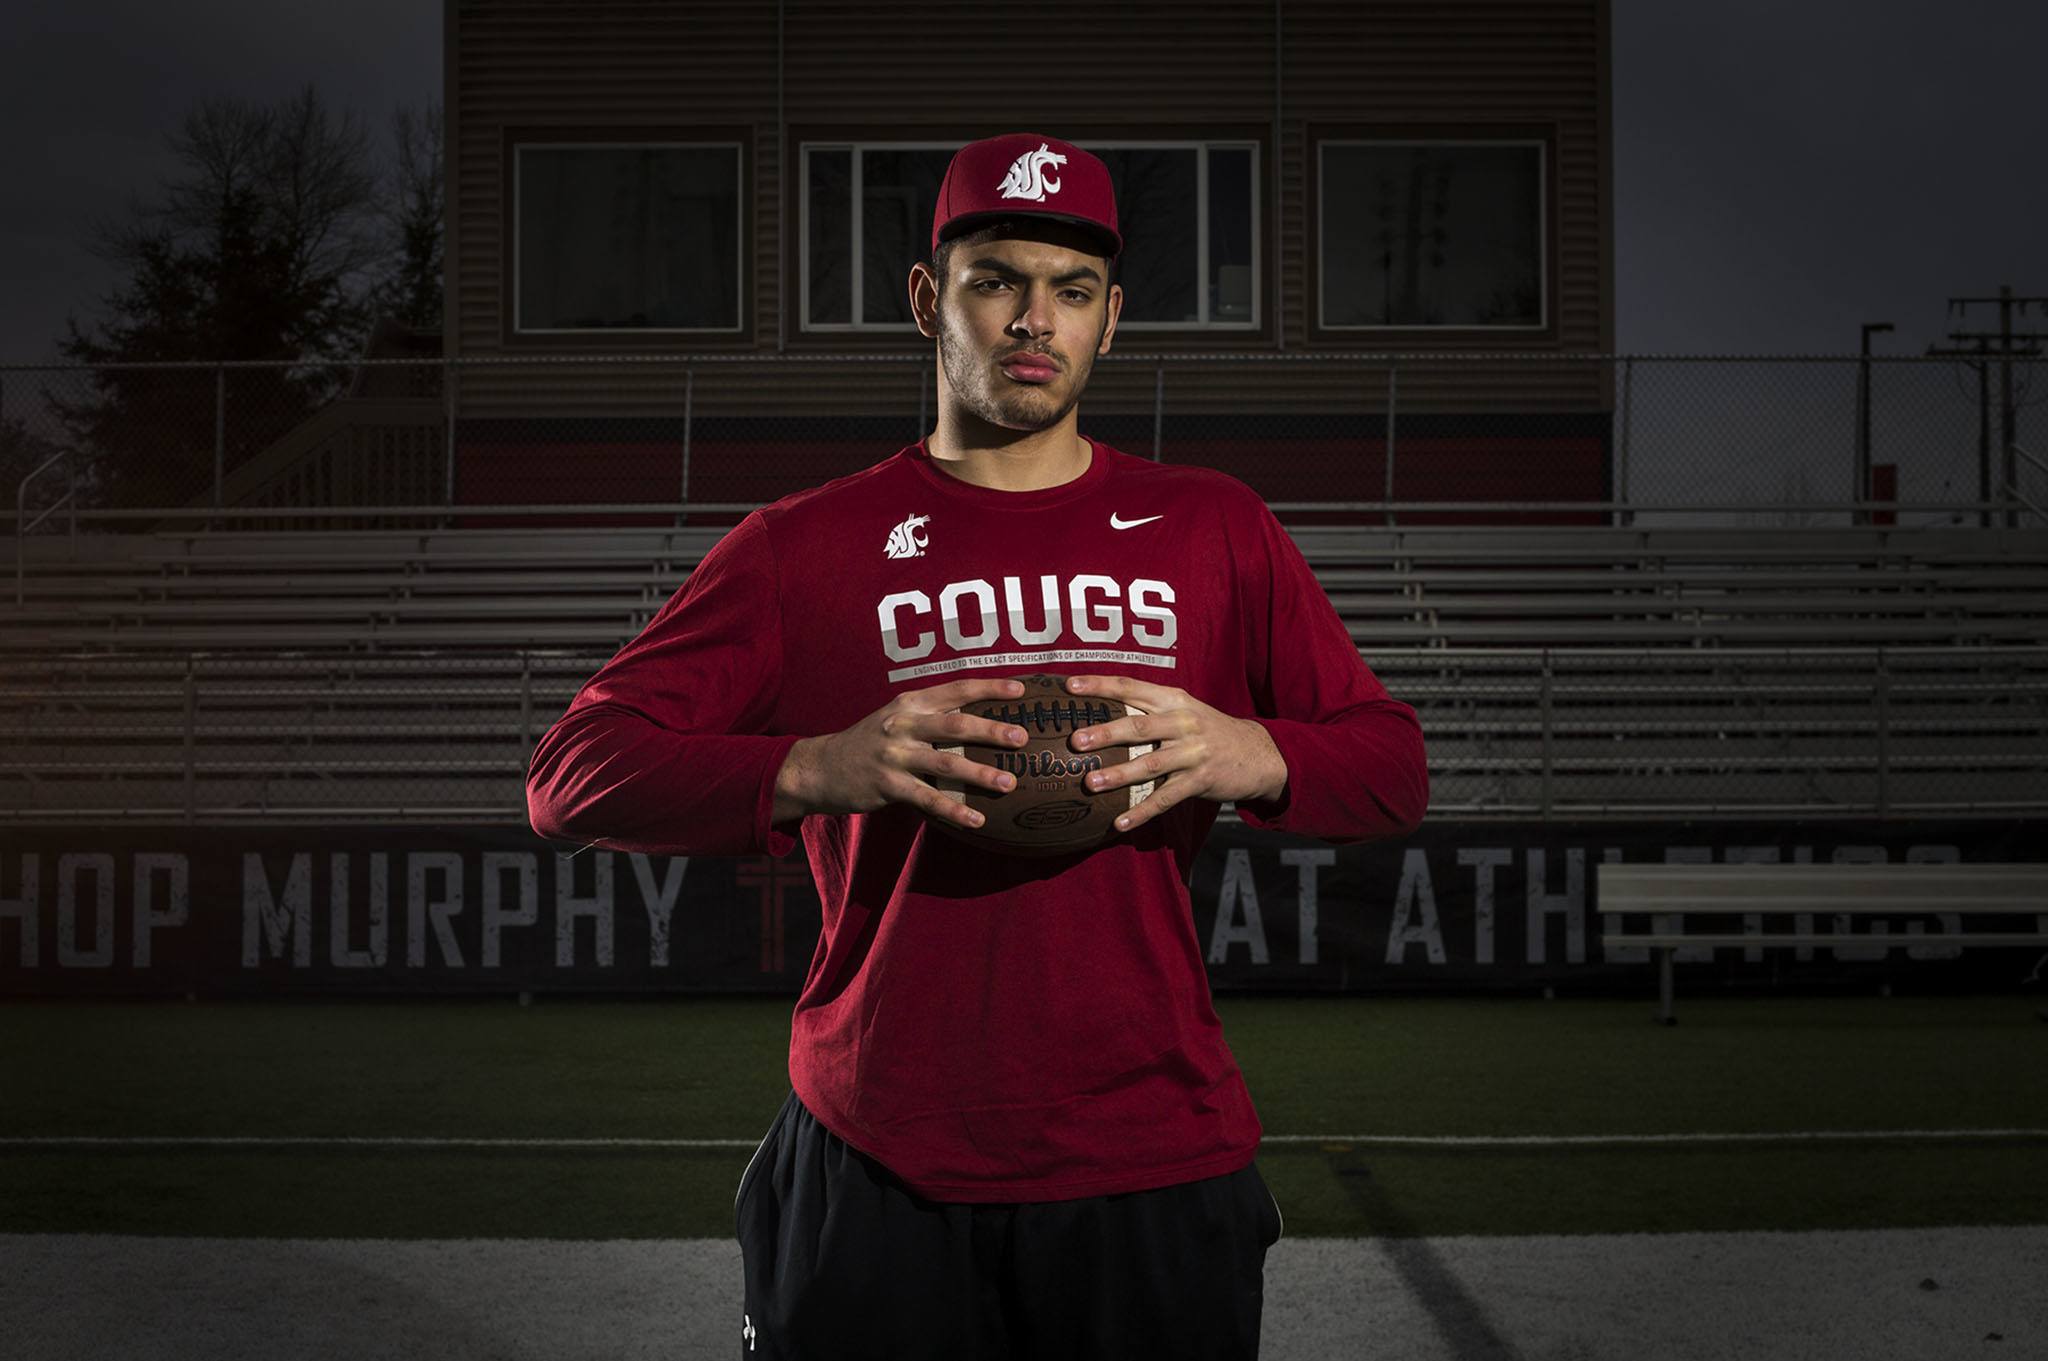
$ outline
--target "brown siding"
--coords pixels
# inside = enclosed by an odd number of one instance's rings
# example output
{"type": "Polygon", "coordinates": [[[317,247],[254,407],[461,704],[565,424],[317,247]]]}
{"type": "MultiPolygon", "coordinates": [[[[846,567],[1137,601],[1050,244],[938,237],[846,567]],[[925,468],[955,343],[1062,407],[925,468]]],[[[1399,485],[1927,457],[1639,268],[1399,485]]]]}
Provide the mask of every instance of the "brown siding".
{"type": "MultiPolygon", "coordinates": [[[[780,124],[776,5],[700,0],[684,5],[449,2],[448,61],[450,350],[453,354],[872,351],[930,357],[915,337],[805,336],[783,317],[782,291],[795,292],[795,260],[778,224],[796,221],[782,171],[797,139],[824,131],[961,141],[1023,126],[1066,137],[1254,135],[1261,142],[1262,334],[1128,333],[1120,351],[1611,350],[1612,342],[1608,0],[1417,0],[1411,3],[1286,3],[1279,7],[1281,143],[1275,155],[1275,6],[1232,3],[1041,4],[1022,15],[925,1],[888,7],[786,0],[780,14],[780,124]],[[507,134],[515,128],[607,136],[622,129],[742,138],[749,301],[739,338],[507,338],[507,134]],[[1509,336],[1422,332],[1313,333],[1312,137],[1392,127],[1517,129],[1548,141],[1548,328],[1509,336]]],[[[700,367],[693,408],[699,413],[888,414],[917,399],[910,368],[847,365],[700,367]]],[[[681,389],[672,370],[524,366],[466,371],[459,388],[463,415],[658,414],[680,410],[681,389]]],[[[1378,367],[1241,365],[1168,370],[1173,411],[1333,411],[1372,407],[1384,377],[1378,367]]],[[[1403,371],[1401,410],[1591,411],[1612,407],[1599,373],[1587,367],[1483,365],[1403,371]]],[[[1150,409],[1151,365],[1102,366],[1083,403],[1088,412],[1150,409]]]]}

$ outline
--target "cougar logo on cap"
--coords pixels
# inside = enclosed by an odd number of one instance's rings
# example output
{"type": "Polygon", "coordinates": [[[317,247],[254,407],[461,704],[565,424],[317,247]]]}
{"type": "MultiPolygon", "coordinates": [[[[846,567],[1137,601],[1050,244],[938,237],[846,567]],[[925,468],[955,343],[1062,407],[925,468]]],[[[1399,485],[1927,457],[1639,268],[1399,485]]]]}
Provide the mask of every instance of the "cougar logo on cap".
{"type": "Polygon", "coordinates": [[[1043,141],[1039,149],[1019,156],[1010,166],[1000,187],[1000,197],[1044,201],[1046,193],[1057,193],[1061,186],[1059,181],[1044,178],[1044,170],[1047,165],[1065,165],[1067,158],[1063,155],[1051,152],[1043,141]]]}

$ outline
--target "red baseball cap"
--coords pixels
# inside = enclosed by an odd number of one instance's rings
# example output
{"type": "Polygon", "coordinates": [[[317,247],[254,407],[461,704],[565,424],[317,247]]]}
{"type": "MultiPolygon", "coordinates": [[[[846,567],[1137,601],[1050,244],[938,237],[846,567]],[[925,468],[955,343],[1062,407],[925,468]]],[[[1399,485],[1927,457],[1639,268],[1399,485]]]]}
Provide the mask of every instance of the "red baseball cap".
{"type": "Polygon", "coordinates": [[[1086,228],[1099,242],[1103,256],[1114,259],[1121,251],[1114,191],[1108,168],[1098,157],[1067,142],[1039,134],[1017,132],[969,143],[953,155],[939,189],[933,218],[932,247],[983,222],[1019,215],[1044,216],[1086,228]]]}

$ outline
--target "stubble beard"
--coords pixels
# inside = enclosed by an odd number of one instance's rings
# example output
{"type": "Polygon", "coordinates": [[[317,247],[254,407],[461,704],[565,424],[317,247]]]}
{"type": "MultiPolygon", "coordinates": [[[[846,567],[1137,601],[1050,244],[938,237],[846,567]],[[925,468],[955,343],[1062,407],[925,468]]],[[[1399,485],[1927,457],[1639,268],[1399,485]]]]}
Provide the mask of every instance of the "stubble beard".
{"type": "Polygon", "coordinates": [[[1001,375],[998,365],[984,366],[982,356],[950,325],[948,311],[941,300],[936,312],[940,358],[953,397],[982,421],[1003,428],[1034,431],[1056,427],[1077,404],[1092,369],[1092,347],[1080,372],[1061,370],[1054,383],[1067,382],[1068,390],[1062,403],[1048,404],[1040,385],[1017,383],[1001,375]]]}

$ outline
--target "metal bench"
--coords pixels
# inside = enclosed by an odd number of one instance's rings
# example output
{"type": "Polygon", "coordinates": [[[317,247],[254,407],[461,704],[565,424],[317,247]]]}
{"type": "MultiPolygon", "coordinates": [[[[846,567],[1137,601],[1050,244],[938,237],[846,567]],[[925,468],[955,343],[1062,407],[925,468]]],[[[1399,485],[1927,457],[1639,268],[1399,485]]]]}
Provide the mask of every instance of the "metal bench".
{"type": "MultiPolygon", "coordinates": [[[[1376,651],[1410,645],[1440,650],[1617,645],[1691,650],[1802,645],[1927,647],[2048,643],[2048,565],[2038,533],[1824,528],[1779,532],[1593,527],[1477,527],[1394,529],[1302,525],[1290,529],[1356,643],[1376,651]]],[[[82,545],[48,534],[19,542],[33,570],[0,614],[0,643],[15,653],[229,647],[380,649],[457,638],[466,646],[619,645],[632,637],[728,529],[694,525],[670,528],[185,531],[90,536],[82,545]]]]}
{"type": "Polygon", "coordinates": [[[1660,999],[1657,1021],[1675,1025],[1673,962],[1678,948],[1774,948],[1851,946],[1884,950],[1928,944],[1969,947],[2048,947],[2048,864],[2018,863],[1902,864],[1600,864],[1596,866],[1597,911],[1612,924],[1601,932],[1603,950],[1647,947],[1656,956],[1660,999]],[[1843,916],[1966,914],[2033,915],[2034,931],[1951,931],[1937,937],[1813,931],[1811,919],[1816,914],[1843,916]],[[1751,919],[1745,932],[1683,930],[1680,919],[1685,915],[1751,919]],[[1619,915],[1653,913],[1652,929],[1645,934],[1620,931],[1619,915]],[[1762,932],[1763,917],[1793,917],[1790,932],[1762,932]]]}

